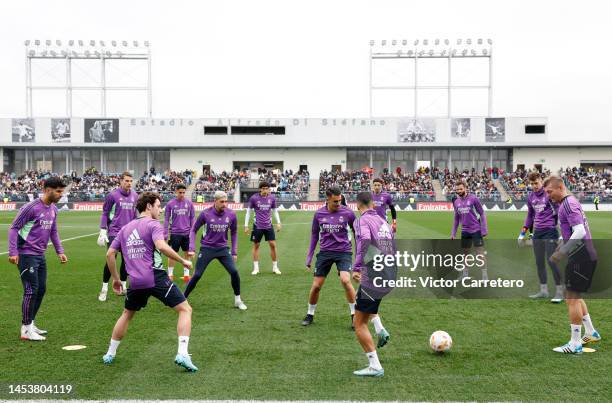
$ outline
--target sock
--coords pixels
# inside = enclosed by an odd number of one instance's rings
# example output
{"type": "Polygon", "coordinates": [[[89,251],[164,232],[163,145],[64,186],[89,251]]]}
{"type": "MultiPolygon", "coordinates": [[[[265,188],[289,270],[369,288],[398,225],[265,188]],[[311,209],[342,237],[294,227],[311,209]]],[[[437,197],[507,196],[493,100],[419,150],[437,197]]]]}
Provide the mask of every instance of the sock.
{"type": "Polygon", "coordinates": [[[577,325],[571,324],[571,343],[575,346],[581,345],[581,331],[582,325],[577,325]]]}
{"type": "Polygon", "coordinates": [[[121,341],[119,340],[115,340],[111,339],[109,347],[107,354],[114,355],[112,356],[116,355],[116,352],[119,345],[121,341]]]}
{"type": "Polygon", "coordinates": [[[375,332],[378,336],[384,328],[384,327],[382,324],[382,322],[379,316],[375,316],[371,319],[371,323],[374,325],[375,331],[375,332]]]}
{"type": "Polygon", "coordinates": [[[173,276],[173,272],[174,268],[173,266],[169,267],[168,268],[168,276],[173,276]]]}
{"type": "Polygon", "coordinates": [[[354,315],[355,313],[355,309],[356,303],[348,303],[351,315],[354,315]]]}
{"type": "Polygon", "coordinates": [[[126,291],[127,291],[127,282],[125,281],[120,282],[122,283],[123,290],[126,291]]]}
{"type": "Polygon", "coordinates": [[[377,370],[383,369],[379,361],[376,350],[373,351],[365,354],[367,356],[369,363],[369,367],[370,367],[377,370]]]}
{"type": "Polygon", "coordinates": [[[547,284],[540,284],[540,292],[543,293],[548,294],[548,288],[547,284]]]}
{"type": "Polygon", "coordinates": [[[278,269],[278,263],[277,261],[273,261],[272,263],[273,269],[278,269]]]}
{"type": "Polygon", "coordinates": [[[469,277],[469,271],[466,269],[464,269],[462,273],[462,277],[469,277]]]}
{"type": "Polygon", "coordinates": [[[583,315],[582,322],[585,327],[585,333],[589,335],[592,335],[595,331],[589,314],[583,315]]]}
{"type": "Polygon", "coordinates": [[[186,277],[188,277],[190,274],[190,272],[188,268],[184,267],[184,271],[183,269],[184,274],[182,274],[186,277]]]}
{"type": "Polygon", "coordinates": [[[259,271],[259,263],[258,261],[254,261],[253,263],[254,271],[259,271]]]}
{"type": "Polygon", "coordinates": [[[486,268],[481,269],[482,271],[482,279],[484,280],[488,280],[488,272],[486,268]]]}
{"type": "Polygon", "coordinates": [[[178,339],[178,354],[186,356],[188,355],[188,350],[189,336],[179,336],[178,339]]]}
{"type": "Polygon", "coordinates": [[[308,307],[308,312],[306,312],[310,315],[314,315],[315,314],[316,306],[318,305],[314,304],[309,304],[308,307]]]}
{"type": "Polygon", "coordinates": [[[33,328],[33,324],[34,322],[30,323],[29,325],[25,325],[26,327],[26,331],[29,332],[34,332],[33,328]]]}
{"type": "Polygon", "coordinates": [[[563,286],[561,285],[557,285],[556,288],[556,294],[557,296],[561,296],[562,298],[563,294],[563,286]]]}
{"type": "Polygon", "coordinates": [[[238,304],[241,302],[242,302],[241,299],[240,295],[235,295],[235,303],[238,304]]]}
{"type": "Polygon", "coordinates": [[[108,283],[104,283],[104,281],[102,285],[102,290],[103,292],[107,292],[108,290],[108,283]]]}

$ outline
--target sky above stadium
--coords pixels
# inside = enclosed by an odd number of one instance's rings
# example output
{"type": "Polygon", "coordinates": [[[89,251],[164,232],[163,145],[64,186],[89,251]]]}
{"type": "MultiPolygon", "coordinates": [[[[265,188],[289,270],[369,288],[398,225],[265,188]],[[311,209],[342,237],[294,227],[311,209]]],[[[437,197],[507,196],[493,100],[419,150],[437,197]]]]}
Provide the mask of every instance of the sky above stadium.
{"type": "MultiPolygon", "coordinates": [[[[153,116],[158,118],[235,117],[364,117],[369,115],[369,40],[456,38],[492,38],[494,42],[494,85],[493,116],[545,116],[549,118],[549,136],[556,141],[594,141],[611,139],[612,83],[612,54],[608,51],[612,30],[609,18],[612,8],[607,1],[466,1],[462,0],[376,1],[150,1],[21,1],[1,2],[0,46],[3,54],[0,69],[0,117],[20,117],[25,115],[25,74],[24,39],[149,40],[152,45],[153,116]]],[[[47,93],[36,98],[35,116],[63,116],[63,94],[47,93]]],[[[144,115],[144,99],[114,97],[108,113],[120,117],[144,115]]],[[[401,98],[383,101],[376,97],[375,116],[412,115],[408,101],[404,114],[401,98]]],[[[95,115],[87,110],[90,99],[84,95],[75,101],[75,116],[95,115]]],[[[432,100],[432,115],[437,106],[435,96],[432,100]]]]}

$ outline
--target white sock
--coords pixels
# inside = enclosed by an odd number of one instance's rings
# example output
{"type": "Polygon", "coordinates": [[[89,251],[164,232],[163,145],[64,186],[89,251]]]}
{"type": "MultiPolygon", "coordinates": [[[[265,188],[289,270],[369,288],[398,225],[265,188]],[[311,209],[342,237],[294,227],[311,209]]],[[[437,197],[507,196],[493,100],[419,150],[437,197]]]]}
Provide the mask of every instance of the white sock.
{"type": "Polygon", "coordinates": [[[190,275],[190,272],[188,268],[184,268],[183,272],[185,273],[183,275],[186,277],[190,275]]]}
{"type": "Polygon", "coordinates": [[[188,354],[188,350],[189,336],[179,336],[178,339],[178,354],[181,355],[187,356],[188,354]]]}
{"type": "Polygon", "coordinates": [[[242,303],[240,295],[235,295],[235,304],[239,304],[241,301],[242,303]]]}
{"type": "Polygon", "coordinates": [[[102,285],[102,290],[103,292],[107,292],[108,290],[108,283],[104,283],[104,281],[102,285]]]}
{"type": "Polygon", "coordinates": [[[273,269],[278,269],[278,263],[277,261],[273,261],[272,264],[273,265],[273,269]]]}
{"type": "Polygon", "coordinates": [[[355,313],[355,309],[356,303],[348,303],[351,315],[354,315],[355,313]]]}
{"type": "Polygon", "coordinates": [[[174,268],[172,265],[172,267],[168,267],[168,276],[173,276],[173,272],[174,268]]]}
{"type": "Polygon", "coordinates": [[[594,327],[593,325],[589,314],[585,315],[584,315],[582,319],[582,322],[585,327],[585,333],[589,335],[592,335],[595,331],[594,327]]]}
{"type": "Polygon", "coordinates": [[[310,315],[314,315],[315,313],[316,308],[317,304],[309,304],[308,307],[308,312],[306,312],[310,315]]]}
{"type": "Polygon", "coordinates": [[[563,296],[563,285],[557,285],[556,288],[556,295],[559,296],[563,296]]]}
{"type": "Polygon", "coordinates": [[[541,293],[545,293],[548,294],[548,288],[547,284],[540,284],[540,291],[541,293]]]}
{"type": "Polygon", "coordinates": [[[482,279],[484,280],[488,280],[488,272],[486,268],[481,269],[482,271],[482,279]]]}
{"type": "Polygon", "coordinates": [[[571,324],[571,343],[575,346],[581,345],[581,331],[582,325],[577,325],[571,324]]]}
{"type": "Polygon", "coordinates": [[[379,315],[375,316],[371,319],[371,323],[372,323],[375,329],[375,332],[378,336],[384,328],[384,327],[382,324],[382,322],[379,316],[377,316],[379,315]]]}
{"type": "Polygon", "coordinates": [[[462,273],[462,277],[469,277],[469,273],[468,269],[464,269],[462,273]]]}
{"type": "Polygon", "coordinates": [[[26,331],[29,332],[34,332],[33,328],[34,322],[30,323],[29,325],[25,325],[26,327],[26,331]]]}
{"type": "Polygon", "coordinates": [[[120,282],[122,283],[123,290],[126,291],[127,289],[127,282],[125,281],[120,282]]]}
{"type": "Polygon", "coordinates": [[[109,347],[107,354],[114,355],[112,356],[116,355],[116,352],[119,345],[121,341],[119,340],[117,340],[111,339],[109,347]]]}
{"type": "Polygon", "coordinates": [[[367,356],[369,363],[369,367],[370,367],[377,370],[383,369],[379,361],[376,350],[373,351],[365,354],[367,356]]]}
{"type": "Polygon", "coordinates": [[[254,271],[259,271],[259,263],[258,261],[254,261],[253,263],[254,271]]]}

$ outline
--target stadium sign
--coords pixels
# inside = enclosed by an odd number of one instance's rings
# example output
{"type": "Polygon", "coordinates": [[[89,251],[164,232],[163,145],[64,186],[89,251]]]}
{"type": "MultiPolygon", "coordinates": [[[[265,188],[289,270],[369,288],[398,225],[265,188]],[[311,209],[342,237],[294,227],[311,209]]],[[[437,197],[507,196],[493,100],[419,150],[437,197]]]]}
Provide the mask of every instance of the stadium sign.
{"type": "Polygon", "coordinates": [[[76,211],[102,211],[103,209],[103,203],[99,202],[77,202],[73,203],[72,209],[76,211]]]}
{"type": "Polygon", "coordinates": [[[17,208],[17,204],[15,203],[0,203],[0,211],[11,211],[16,209],[17,208]]]}
{"type": "Polygon", "coordinates": [[[417,211],[449,211],[453,210],[453,206],[452,203],[448,202],[419,202],[421,203],[417,203],[416,208],[417,211]]]}
{"type": "MultiPolygon", "coordinates": [[[[325,206],[325,202],[303,202],[301,203],[300,204],[300,210],[309,211],[315,211],[325,206]]],[[[351,203],[347,203],[347,207],[354,211],[357,211],[357,204],[353,202],[349,202],[351,203]]]]}

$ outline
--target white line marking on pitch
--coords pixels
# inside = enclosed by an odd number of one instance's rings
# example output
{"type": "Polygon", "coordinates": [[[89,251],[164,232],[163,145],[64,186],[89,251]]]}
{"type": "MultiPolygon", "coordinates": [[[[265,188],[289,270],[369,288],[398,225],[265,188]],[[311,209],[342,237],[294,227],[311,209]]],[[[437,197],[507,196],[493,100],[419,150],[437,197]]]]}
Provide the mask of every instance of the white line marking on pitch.
{"type": "MultiPolygon", "coordinates": [[[[88,237],[99,234],[99,232],[95,232],[95,233],[84,235],[74,237],[61,240],[62,243],[65,242],[69,241],[83,238],[88,237]]],[[[0,255],[4,255],[8,254],[8,252],[1,252],[0,255]]],[[[48,245],[52,245],[51,241],[50,243],[49,241],[48,245]]]]}

